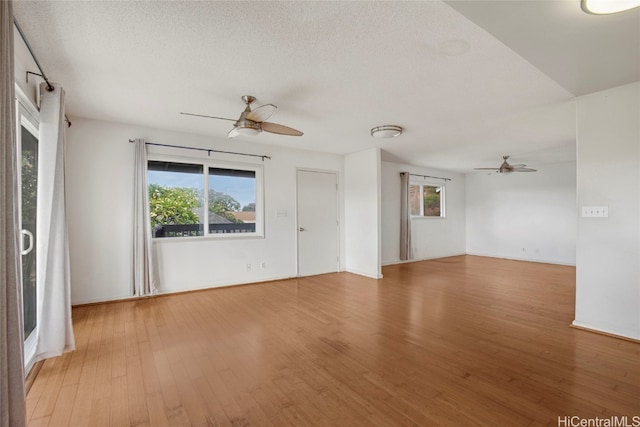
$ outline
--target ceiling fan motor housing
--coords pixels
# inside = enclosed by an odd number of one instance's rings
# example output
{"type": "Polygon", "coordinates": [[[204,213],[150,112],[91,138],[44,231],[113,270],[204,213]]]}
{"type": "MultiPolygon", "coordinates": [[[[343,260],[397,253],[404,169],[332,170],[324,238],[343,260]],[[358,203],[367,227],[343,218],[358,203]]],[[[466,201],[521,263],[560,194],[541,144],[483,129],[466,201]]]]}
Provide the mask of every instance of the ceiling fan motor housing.
{"type": "Polygon", "coordinates": [[[246,110],[241,114],[239,119],[235,122],[234,126],[240,130],[243,129],[251,129],[255,131],[250,133],[257,133],[262,131],[260,124],[252,120],[246,118],[247,114],[251,112],[246,110]]]}

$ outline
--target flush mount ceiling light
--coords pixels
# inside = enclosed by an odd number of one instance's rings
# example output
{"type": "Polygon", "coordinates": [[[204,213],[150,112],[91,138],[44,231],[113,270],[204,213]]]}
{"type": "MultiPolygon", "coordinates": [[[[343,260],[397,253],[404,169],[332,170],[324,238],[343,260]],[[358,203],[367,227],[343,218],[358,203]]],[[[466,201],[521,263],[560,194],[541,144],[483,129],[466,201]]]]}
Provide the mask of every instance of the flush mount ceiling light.
{"type": "Polygon", "coordinates": [[[381,126],[375,127],[371,129],[371,136],[378,138],[390,138],[395,137],[401,135],[403,130],[402,127],[394,125],[385,125],[381,126]]]}
{"type": "Polygon", "coordinates": [[[640,6],[640,0],[581,0],[581,7],[584,12],[591,14],[601,15],[604,14],[611,14],[626,11],[640,6]]]}

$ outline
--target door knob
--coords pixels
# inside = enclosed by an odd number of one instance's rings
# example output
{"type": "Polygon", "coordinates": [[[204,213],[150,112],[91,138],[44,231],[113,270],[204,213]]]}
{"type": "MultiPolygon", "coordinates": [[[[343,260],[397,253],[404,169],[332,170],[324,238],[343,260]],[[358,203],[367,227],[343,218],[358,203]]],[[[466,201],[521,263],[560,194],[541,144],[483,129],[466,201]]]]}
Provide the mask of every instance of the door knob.
{"type": "Polygon", "coordinates": [[[25,229],[20,230],[23,236],[23,239],[21,239],[21,255],[26,255],[30,253],[33,249],[33,244],[34,240],[33,235],[31,232],[25,229]],[[24,247],[24,236],[28,237],[29,241],[29,245],[25,250],[24,247]]]}
{"type": "Polygon", "coordinates": [[[305,231],[305,228],[301,227],[299,229],[300,233],[301,232],[305,231]]]}

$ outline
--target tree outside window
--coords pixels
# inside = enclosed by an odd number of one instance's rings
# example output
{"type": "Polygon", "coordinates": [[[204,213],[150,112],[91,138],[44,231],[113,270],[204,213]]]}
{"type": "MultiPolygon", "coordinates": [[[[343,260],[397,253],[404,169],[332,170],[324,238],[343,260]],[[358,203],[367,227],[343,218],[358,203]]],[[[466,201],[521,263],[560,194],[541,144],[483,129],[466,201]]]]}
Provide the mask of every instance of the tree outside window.
{"type": "Polygon", "coordinates": [[[441,185],[417,184],[410,184],[409,192],[411,217],[444,217],[445,212],[444,207],[445,202],[444,197],[445,187],[441,185]]]}

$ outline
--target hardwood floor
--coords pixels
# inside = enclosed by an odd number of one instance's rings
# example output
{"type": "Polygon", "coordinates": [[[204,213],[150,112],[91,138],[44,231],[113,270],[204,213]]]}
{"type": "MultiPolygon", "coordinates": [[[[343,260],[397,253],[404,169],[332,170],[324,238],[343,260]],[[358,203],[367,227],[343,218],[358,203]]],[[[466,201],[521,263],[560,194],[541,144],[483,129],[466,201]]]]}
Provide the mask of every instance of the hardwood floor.
{"type": "Polygon", "coordinates": [[[575,268],[570,267],[466,256],[385,267],[383,279],[378,281],[346,273],[334,274],[77,308],[73,311],[77,350],[45,362],[27,397],[29,426],[384,426],[523,426],[558,425],[558,416],[600,417],[640,415],[640,344],[570,328],[574,313],[575,268]]]}

